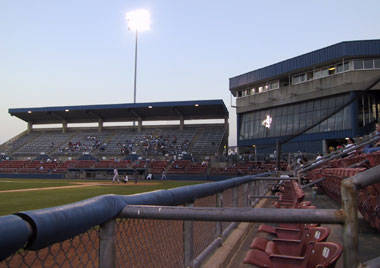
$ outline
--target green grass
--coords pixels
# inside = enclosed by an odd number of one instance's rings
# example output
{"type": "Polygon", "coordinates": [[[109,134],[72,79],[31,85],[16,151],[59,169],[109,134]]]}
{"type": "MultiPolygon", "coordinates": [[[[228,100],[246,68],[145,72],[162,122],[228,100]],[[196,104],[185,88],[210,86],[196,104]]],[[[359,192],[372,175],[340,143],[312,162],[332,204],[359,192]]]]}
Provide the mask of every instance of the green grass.
{"type": "MultiPolygon", "coordinates": [[[[132,182],[128,182],[134,186],[125,186],[122,184],[112,184],[105,186],[96,186],[76,188],[66,189],[60,188],[62,189],[39,190],[27,192],[12,192],[8,193],[4,192],[0,193],[0,215],[8,215],[16,212],[57,206],[71,203],[86,199],[100,195],[108,194],[127,195],[163,189],[167,189],[200,183],[199,182],[167,181],[153,181],[148,185],[136,185],[132,182]]],[[[32,179],[28,180],[3,179],[0,182],[1,190],[7,190],[33,188],[39,188],[59,186],[68,186],[72,180],[38,180],[32,179]],[[16,181],[13,183],[6,183],[3,181],[16,181]],[[5,187],[3,184],[9,185],[5,187]]]]}
{"type": "Polygon", "coordinates": [[[35,179],[5,179],[1,178],[0,181],[0,191],[9,190],[25,189],[32,188],[42,188],[49,187],[66,186],[70,185],[70,181],[66,180],[57,180],[35,179]]]}

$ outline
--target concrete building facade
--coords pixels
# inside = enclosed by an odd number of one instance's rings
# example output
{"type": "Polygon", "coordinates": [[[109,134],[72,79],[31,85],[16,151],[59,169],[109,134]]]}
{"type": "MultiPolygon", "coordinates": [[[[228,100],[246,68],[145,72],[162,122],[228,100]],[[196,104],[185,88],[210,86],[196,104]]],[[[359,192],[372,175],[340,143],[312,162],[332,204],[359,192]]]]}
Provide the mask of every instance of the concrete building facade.
{"type": "Polygon", "coordinates": [[[251,151],[254,147],[258,153],[272,153],[276,147],[276,141],[283,143],[282,149],[286,152],[292,152],[303,151],[316,153],[325,152],[328,146],[344,142],[345,137],[358,137],[373,131],[375,123],[379,119],[380,107],[380,40],[364,40],[343,42],[234,77],[230,79],[230,91],[236,97],[238,146],[241,152],[251,151]],[[263,125],[267,117],[271,123],[269,128],[263,125]]]}

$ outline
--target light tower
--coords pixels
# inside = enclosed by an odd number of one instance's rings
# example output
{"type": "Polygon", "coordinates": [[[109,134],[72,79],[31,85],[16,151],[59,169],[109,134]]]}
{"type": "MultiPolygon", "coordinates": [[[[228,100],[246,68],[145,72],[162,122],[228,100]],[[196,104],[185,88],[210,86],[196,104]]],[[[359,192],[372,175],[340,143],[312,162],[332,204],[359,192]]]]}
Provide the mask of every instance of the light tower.
{"type": "Polygon", "coordinates": [[[142,9],[138,9],[127,13],[126,15],[126,19],[128,24],[128,29],[136,32],[135,53],[135,62],[134,83],[134,103],[136,103],[136,88],[137,68],[137,54],[138,36],[138,32],[140,32],[150,30],[150,26],[151,22],[150,17],[150,12],[147,10],[142,9]]]}

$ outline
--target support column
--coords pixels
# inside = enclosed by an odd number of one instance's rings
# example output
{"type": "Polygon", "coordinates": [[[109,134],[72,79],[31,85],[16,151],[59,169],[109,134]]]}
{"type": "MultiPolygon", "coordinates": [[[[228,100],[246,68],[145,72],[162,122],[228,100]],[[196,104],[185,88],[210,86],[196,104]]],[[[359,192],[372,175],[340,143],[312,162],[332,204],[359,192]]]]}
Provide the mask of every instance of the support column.
{"type": "Polygon", "coordinates": [[[62,125],[62,133],[67,133],[67,121],[65,120],[63,120],[62,125]]]}
{"type": "Polygon", "coordinates": [[[32,131],[33,127],[33,123],[32,122],[28,122],[27,129],[28,133],[30,134],[32,131]]]}
{"type": "Polygon", "coordinates": [[[328,150],[327,146],[327,142],[324,138],[324,140],[322,140],[322,155],[327,155],[329,153],[328,150]]]}
{"type": "Polygon", "coordinates": [[[357,203],[357,199],[356,188],[351,180],[343,180],[341,184],[342,204],[342,208],[344,212],[343,237],[343,266],[349,268],[356,268],[359,264],[359,251],[358,226],[357,203]]]}
{"type": "Polygon", "coordinates": [[[183,130],[184,126],[184,118],[185,117],[181,116],[180,121],[180,130],[183,130]]]}
{"type": "Polygon", "coordinates": [[[138,132],[141,132],[142,128],[142,120],[140,117],[138,120],[138,132]]]}
{"type": "Polygon", "coordinates": [[[226,140],[225,147],[226,145],[225,152],[225,156],[228,157],[228,149],[229,145],[228,142],[229,132],[229,128],[228,117],[225,117],[224,119],[224,123],[226,130],[226,140]]]}
{"type": "Polygon", "coordinates": [[[103,128],[103,121],[104,120],[100,119],[98,121],[98,132],[102,132],[103,128]]]}

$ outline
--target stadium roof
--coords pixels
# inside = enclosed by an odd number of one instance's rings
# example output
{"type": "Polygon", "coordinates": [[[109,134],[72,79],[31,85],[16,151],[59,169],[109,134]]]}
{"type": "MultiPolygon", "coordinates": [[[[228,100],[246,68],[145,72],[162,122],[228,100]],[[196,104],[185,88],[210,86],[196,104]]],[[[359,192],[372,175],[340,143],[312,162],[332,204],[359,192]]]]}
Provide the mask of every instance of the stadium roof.
{"type": "Polygon", "coordinates": [[[223,100],[199,100],[195,101],[184,101],[162,102],[140,103],[109,104],[95,105],[73,106],[42,107],[36,108],[12,108],[8,110],[10,114],[33,124],[56,124],[65,121],[68,123],[92,123],[101,120],[104,122],[119,122],[138,121],[139,117],[143,121],[157,121],[180,120],[182,116],[184,120],[205,119],[223,119],[228,118],[229,114],[223,100]]]}
{"type": "Polygon", "coordinates": [[[236,93],[236,90],[247,85],[260,82],[269,79],[273,79],[276,77],[298,71],[299,70],[333,62],[343,58],[365,57],[376,56],[380,55],[380,39],[375,40],[346,41],[339,43],[317,50],[283,61],[243,74],[230,78],[230,91],[235,97],[236,93]]]}

